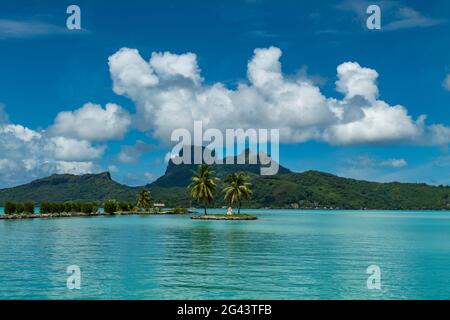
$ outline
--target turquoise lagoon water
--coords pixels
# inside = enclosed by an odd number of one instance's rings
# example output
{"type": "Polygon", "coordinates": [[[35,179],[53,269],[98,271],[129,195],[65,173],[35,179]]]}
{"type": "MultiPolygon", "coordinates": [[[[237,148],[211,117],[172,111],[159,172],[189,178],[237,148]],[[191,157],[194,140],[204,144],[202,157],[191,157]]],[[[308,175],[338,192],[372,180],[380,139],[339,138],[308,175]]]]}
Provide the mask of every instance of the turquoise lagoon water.
{"type": "Polygon", "coordinates": [[[258,221],[195,221],[186,216],[145,216],[72,218],[0,221],[0,298],[7,299],[255,299],[450,299],[450,212],[393,212],[250,210],[260,216],[258,221]],[[81,290],[68,290],[66,284],[67,276],[66,267],[77,264],[81,270],[81,290]],[[368,290],[366,269],[370,265],[378,265],[381,270],[381,290],[368,290]]]}

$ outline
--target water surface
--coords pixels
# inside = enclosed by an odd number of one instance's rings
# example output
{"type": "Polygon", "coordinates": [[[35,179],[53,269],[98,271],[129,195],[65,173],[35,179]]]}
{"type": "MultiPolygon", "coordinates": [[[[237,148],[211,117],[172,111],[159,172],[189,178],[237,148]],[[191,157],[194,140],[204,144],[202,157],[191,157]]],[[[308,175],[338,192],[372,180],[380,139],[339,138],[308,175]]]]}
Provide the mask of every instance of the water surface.
{"type": "Polygon", "coordinates": [[[311,299],[450,299],[450,212],[394,212],[249,210],[260,217],[257,221],[195,221],[186,216],[145,216],[72,218],[0,221],[0,298],[54,299],[311,299]],[[66,286],[66,267],[77,264],[82,271],[81,290],[69,290],[66,286]],[[370,265],[378,265],[382,272],[382,290],[368,290],[366,269],[370,265]]]}

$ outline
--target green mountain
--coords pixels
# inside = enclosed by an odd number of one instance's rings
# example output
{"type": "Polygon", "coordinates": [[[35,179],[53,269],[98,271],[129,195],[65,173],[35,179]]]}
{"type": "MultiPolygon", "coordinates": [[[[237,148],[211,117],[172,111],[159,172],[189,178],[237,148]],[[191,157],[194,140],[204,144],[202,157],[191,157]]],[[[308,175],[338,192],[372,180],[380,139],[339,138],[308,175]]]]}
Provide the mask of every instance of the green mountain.
{"type": "MultiPolygon", "coordinates": [[[[198,165],[190,164],[185,164],[175,165],[170,159],[165,174],[148,186],[151,187],[159,187],[163,188],[174,187],[182,187],[184,188],[189,185],[192,174],[196,169],[198,165]]],[[[227,175],[233,172],[245,172],[252,174],[259,175],[263,166],[260,163],[259,158],[256,159],[257,164],[248,164],[250,155],[249,151],[245,150],[245,164],[237,164],[237,158],[232,159],[234,164],[230,165],[226,164],[220,165],[213,165],[213,169],[215,173],[219,178],[223,178],[227,175]]],[[[283,166],[279,165],[278,175],[290,173],[292,172],[283,166]]],[[[192,158],[191,160],[192,164],[194,162],[192,158]]],[[[226,163],[226,158],[223,162],[226,163]]]]}
{"type": "Polygon", "coordinates": [[[38,203],[45,201],[103,201],[109,199],[126,200],[130,200],[134,199],[138,188],[129,187],[118,183],[112,180],[109,173],[100,173],[102,174],[71,175],[67,174],[59,175],[54,175],[41,179],[36,180],[30,183],[12,188],[4,189],[0,190],[0,206],[7,201],[15,201],[19,202],[28,201],[32,201],[38,203]]]}
{"type": "MultiPolygon", "coordinates": [[[[380,183],[364,181],[339,177],[331,174],[315,171],[309,171],[302,173],[294,173],[287,170],[274,176],[261,176],[254,172],[250,172],[241,168],[234,170],[233,166],[214,166],[217,175],[222,181],[228,171],[247,171],[250,176],[250,180],[253,185],[253,196],[251,200],[243,202],[243,206],[249,208],[321,208],[362,209],[423,210],[428,209],[433,210],[450,209],[450,187],[437,187],[424,184],[392,183],[380,183]]],[[[178,206],[195,205],[191,200],[186,190],[193,168],[169,167],[164,176],[148,186],[155,198],[163,202],[178,206]],[[175,180],[178,173],[183,179],[179,181],[175,180]],[[171,187],[170,181],[174,181],[171,187]]],[[[219,195],[213,205],[217,207],[227,205],[219,195]]],[[[221,182],[217,190],[221,190],[225,187],[221,182]]]]}
{"type": "MultiPolygon", "coordinates": [[[[256,208],[329,208],[352,209],[440,209],[450,209],[450,187],[439,187],[422,184],[388,183],[379,183],[343,178],[330,174],[314,171],[309,171],[302,173],[294,173],[281,166],[278,174],[274,176],[259,176],[260,165],[215,165],[214,169],[218,177],[222,179],[230,172],[241,171],[247,172],[253,185],[253,198],[249,201],[243,203],[243,207],[256,208]]],[[[70,175],[55,175],[13,188],[0,190],[0,205],[9,200],[16,201],[34,201],[38,203],[42,201],[103,201],[109,199],[114,199],[122,201],[134,201],[139,188],[126,186],[113,181],[109,173],[101,173],[78,176],[70,175]]],[[[162,177],[145,187],[150,189],[155,201],[164,203],[170,207],[182,206],[186,207],[195,206],[190,197],[186,187],[189,183],[195,165],[175,165],[170,161],[166,171],[162,177]]],[[[222,199],[222,194],[217,194],[214,206],[218,207],[228,205],[222,199]]],[[[224,186],[220,182],[218,190],[222,190],[224,186]]]]}

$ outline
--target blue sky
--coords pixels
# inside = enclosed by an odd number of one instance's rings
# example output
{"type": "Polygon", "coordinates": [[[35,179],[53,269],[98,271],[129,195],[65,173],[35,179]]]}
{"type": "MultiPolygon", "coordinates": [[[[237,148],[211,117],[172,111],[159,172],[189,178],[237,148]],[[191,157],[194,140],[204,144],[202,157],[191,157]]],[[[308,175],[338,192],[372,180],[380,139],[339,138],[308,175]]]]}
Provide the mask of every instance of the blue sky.
{"type": "MultiPolygon", "coordinates": [[[[243,83],[253,95],[280,108],[285,107],[279,125],[296,133],[282,137],[280,162],[294,171],[321,170],[348,177],[380,181],[401,181],[446,184],[450,183],[450,156],[447,145],[450,141],[450,80],[447,87],[445,81],[450,72],[450,4],[443,0],[427,4],[423,1],[271,1],[267,0],[213,1],[77,1],[72,3],[61,1],[18,1],[1,4],[0,21],[0,187],[13,186],[55,172],[83,173],[111,170],[114,178],[123,183],[142,186],[164,173],[166,164],[164,159],[171,146],[166,145],[167,132],[174,127],[183,107],[192,110],[194,120],[203,109],[194,105],[218,82],[222,87],[215,101],[232,95],[233,109],[264,114],[268,109],[255,107],[259,100],[249,102],[248,111],[240,87],[243,83]],[[123,69],[141,66],[139,58],[148,63],[153,53],[160,53],[159,85],[143,87],[141,74],[123,84],[123,69]],[[339,108],[359,111],[359,118],[350,123],[341,120],[325,121],[308,108],[310,103],[313,108],[327,108],[339,103],[339,108]],[[278,54],[283,82],[274,89],[271,84],[256,84],[266,57],[276,70],[278,54]],[[365,22],[368,16],[364,11],[369,4],[378,4],[382,11],[382,30],[367,30],[365,22]],[[67,31],[66,26],[66,7],[76,3],[81,9],[82,31],[67,31]],[[366,108],[380,108],[375,117],[381,123],[364,122],[354,99],[354,92],[364,97],[366,108]],[[180,68],[188,67],[188,75],[169,75],[166,64],[171,58],[181,62],[180,68]],[[84,115],[95,111],[101,116],[113,116],[109,127],[100,123],[88,123],[84,115]],[[172,109],[167,105],[176,98],[173,86],[197,98],[184,101],[172,109]],[[282,96],[265,96],[263,91],[291,88],[295,85],[288,101],[282,96]],[[351,77],[368,77],[365,88],[356,87],[351,77]],[[256,69],[253,81],[248,77],[248,61],[253,61],[256,69]],[[304,124],[303,119],[310,117],[314,113],[315,125],[304,124]],[[294,114],[291,122],[285,122],[291,106],[294,114]],[[86,129],[67,128],[67,121],[86,129]],[[336,69],[347,61],[354,64],[342,66],[340,76],[336,69]],[[151,112],[144,110],[147,103],[154,106],[151,112]],[[305,94],[305,88],[318,91],[305,94]],[[308,138],[299,139],[298,134],[306,134],[308,138]],[[428,115],[424,124],[419,117],[428,115]],[[168,95],[167,101],[161,98],[164,92],[168,95]],[[118,58],[108,65],[108,58],[118,58]],[[129,47],[129,53],[118,50],[129,47]],[[370,93],[375,85],[377,94],[370,93]],[[341,79],[341,90],[336,88],[341,79]],[[382,100],[387,106],[379,107],[382,100]],[[60,112],[72,112],[65,116],[60,112]]],[[[207,118],[213,123],[235,123],[233,115],[225,115],[221,105],[212,102],[207,118]]],[[[265,123],[266,115],[237,119],[246,125],[261,128],[277,125],[265,123]]],[[[152,67],[158,72],[156,57],[152,67]]]]}

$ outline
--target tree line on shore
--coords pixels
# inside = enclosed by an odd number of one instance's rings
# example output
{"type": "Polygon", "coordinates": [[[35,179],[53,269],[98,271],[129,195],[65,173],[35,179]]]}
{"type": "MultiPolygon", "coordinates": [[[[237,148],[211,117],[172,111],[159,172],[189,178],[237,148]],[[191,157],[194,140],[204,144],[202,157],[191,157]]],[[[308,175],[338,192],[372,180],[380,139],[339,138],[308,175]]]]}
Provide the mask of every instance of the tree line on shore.
{"type": "MultiPolygon", "coordinates": [[[[38,206],[40,214],[47,214],[70,213],[84,213],[88,214],[97,212],[99,208],[98,204],[94,202],[43,202],[38,206]]],[[[7,215],[19,214],[35,214],[35,205],[33,202],[19,203],[9,201],[5,203],[4,213],[7,215]]]]}
{"type": "MultiPolygon", "coordinates": [[[[38,207],[41,214],[77,213],[84,213],[86,214],[97,213],[101,205],[95,202],[42,202],[38,207]]],[[[105,213],[125,212],[136,211],[140,211],[144,209],[148,211],[152,208],[148,206],[140,208],[129,202],[120,202],[113,200],[108,200],[103,203],[103,208],[105,213]]],[[[5,203],[4,213],[7,215],[20,214],[34,214],[36,206],[33,202],[19,203],[9,201],[5,203]]]]}
{"type": "Polygon", "coordinates": [[[9,201],[5,203],[4,213],[8,215],[15,214],[33,214],[35,210],[35,206],[34,203],[30,202],[22,203],[17,203],[9,201]]]}
{"type": "MultiPolygon", "coordinates": [[[[103,209],[105,213],[112,214],[119,212],[144,212],[157,211],[159,210],[154,208],[151,196],[150,191],[146,189],[141,189],[137,195],[136,202],[135,204],[128,202],[121,202],[114,200],[106,200],[103,204],[103,209]]],[[[81,213],[88,214],[97,213],[102,204],[95,202],[43,202],[38,207],[41,214],[81,213]]],[[[36,206],[33,202],[18,203],[16,202],[8,201],[5,203],[4,214],[9,215],[34,214],[36,206]]],[[[175,213],[181,213],[186,212],[186,209],[182,208],[176,208],[172,210],[175,213]]]]}

